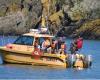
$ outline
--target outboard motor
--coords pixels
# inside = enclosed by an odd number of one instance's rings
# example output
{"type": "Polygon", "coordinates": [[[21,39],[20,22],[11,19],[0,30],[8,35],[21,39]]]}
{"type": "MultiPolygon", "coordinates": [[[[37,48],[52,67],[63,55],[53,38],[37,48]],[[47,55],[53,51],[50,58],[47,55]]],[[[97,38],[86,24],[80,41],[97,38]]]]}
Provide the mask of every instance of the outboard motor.
{"type": "Polygon", "coordinates": [[[74,54],[73,54],[71,56],[71,65],[73,69],[76,59],[76,55],[74,54]]]}
{"type": "Polygon", "coordinates": [[[69,54],[68,57],[67,61],[70,68],[71,66],[73,69],[74,65],[74,64],[76,60],[76,56],[73,54],[69,54]]]}
{"type": "Polygon", "coordinates": [[[84,56],[80,54],[76,54],[76,59],[74,64],[73,67],[79,69],[83,69],[84,67],[84,61],[83,63],[84,59],[83,61],[84,56]]]}
{"type": "Polygon", "coordinates": [[[0,64],[4,64],[3,55],[0,51],[0,64]]]}
{"type": "Polygon", "coordinates": [[[92,63],[92,55],[88,55],[87,58],[87,66],[90,67],[91,67],[92,63]]]}

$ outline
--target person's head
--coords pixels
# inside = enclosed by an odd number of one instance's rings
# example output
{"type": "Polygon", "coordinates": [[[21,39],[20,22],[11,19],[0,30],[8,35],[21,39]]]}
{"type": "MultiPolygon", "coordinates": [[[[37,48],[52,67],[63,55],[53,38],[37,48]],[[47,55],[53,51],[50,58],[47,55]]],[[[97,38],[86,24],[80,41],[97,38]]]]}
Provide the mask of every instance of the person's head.
{"type": "Polygon", "coordinates": [[[65,41],[62,41],[61,44],[65,44],[65,41]]]}
{"type": "Polygon", "coordinates": [[[35,38],[35,41],[38,41],[38,38],[35,38]]]}
{"type": "Polygon", "coordinates": [[[50,40],[50,38],[46,38],[46,40],[50,40]]]}
{"type": "Polygon", "coordinates": [[[56,41],[54,40],[56,39],[52,39],[52,42],[56,41]]]}
{"type": "Polygon", "coordinates": [[[82,41],[84,39],[80,36],[78,36],[78,39],[82,41]]]}
{"type": "Polygon", "coordinates": [[[47,40],[47,38],[44,38],[44,40],[47,40]]]}
{"type": "Polygon", "coordinates": [[[52,42],[52,44],[55,44],[55,42],[52,42]]]}
{"type": "Polygon", "coordinates": [[[38,45],[38,41],[36,41],[35,40],[34,47],[37,47],[38,45]]]}

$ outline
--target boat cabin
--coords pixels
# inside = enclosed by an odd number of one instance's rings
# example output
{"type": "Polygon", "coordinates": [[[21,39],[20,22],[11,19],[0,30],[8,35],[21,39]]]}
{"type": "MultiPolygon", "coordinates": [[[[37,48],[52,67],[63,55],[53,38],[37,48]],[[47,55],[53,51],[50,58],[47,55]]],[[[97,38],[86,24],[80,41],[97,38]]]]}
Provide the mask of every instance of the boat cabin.
{"type": "Polygon", "coordinates": [[[35,42],[37,41],[40,46],[42,46],[42,44],[45,39],[47,39],[51,42],[53,37],[55,36],[51,36],[47,34],[43,34],[35,33],[29,32],[31,33],[22,34],[24,35],[19,36],[13,44],[7,44],[6,47],[7,48],[18,51],[26,51],[30,52],[34,51],[35,42]]]}
{"type": "MultiPolygon", "coordinates": [[[[31,32],[29,33],[24,34],[20,36],[19,36],[15,42],[11,44],[7,44],[6,46],[0,47],[0,53],[2,53],[3,57],[3,61],[13,63],[22,63],[26,64],[39,65],[47,65],[67,67],[72,67],[70,66],[77,68],[85,68],[90,66],[91,64],[91,57],[87,58],[87,56],[85,59],[84,55],[82,56],[80,55],[76,56],[76,55],[74,56],[75,60],[74,63],[72,59],[73,59],[73,55],[69,55],[67,54],[65,55],[66,52],[64,52],[64,47],[62,50],[61,48],[57,50],[56,54],[52,52],[48,52],[48,49],[45,53],[45,49],[42,48],[42,45],[46,40],[49,45],[51,46],[49,47],[53,47],[50,45],[53,41],[51,40],[55,37],[48,34],[43,34],[35,32],[31,32]],[[36,45],[38,44],[39,46],[36,45]],[[37,48],[38,47],[40,48],[37,48]],[[37,49],[39,50],[36,50],[37,49]]],[[[63,47],[65,46],[60,45],[63,47]]],[[[53,48],[50,49],[53,50],[53,48]]]]}

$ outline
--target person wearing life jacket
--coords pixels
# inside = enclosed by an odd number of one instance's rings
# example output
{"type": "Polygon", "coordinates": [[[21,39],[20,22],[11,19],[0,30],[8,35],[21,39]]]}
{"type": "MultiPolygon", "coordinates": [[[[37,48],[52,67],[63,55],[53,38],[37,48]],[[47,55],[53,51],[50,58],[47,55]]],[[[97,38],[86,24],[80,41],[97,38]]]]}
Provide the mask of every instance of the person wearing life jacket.
{"type": "Polygon", "coordinates": [[[83,37],[82,39],[79,35],[79,38],[77,40],[77,49],[81,49],[83,45],[83,37]]]}
{"type": "Polygon", "coordinates": [[[39,59],[41,57],[42,53],[41,49],[40,51],[40,46],[37,38],[34,43],[34,50],[32,54],[34,58],[35,59],[39,59]]]}
{"type": "Polygon", "coordinates": [[[48,45],[47,52],[50,53],[55,54],[55,53],[57,49],[56,46],[57,48],[57,44],[56,40],[53,39],[51,44],[50,45],[49,47],[48,45]]]}

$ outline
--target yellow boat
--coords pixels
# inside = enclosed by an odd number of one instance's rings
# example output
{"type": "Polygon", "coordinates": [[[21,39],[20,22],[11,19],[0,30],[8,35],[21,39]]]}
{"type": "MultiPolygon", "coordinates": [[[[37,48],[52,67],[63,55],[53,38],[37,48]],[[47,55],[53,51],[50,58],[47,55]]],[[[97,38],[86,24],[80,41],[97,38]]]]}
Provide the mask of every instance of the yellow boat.
{"type": "Polygon", "coordinates": [[[70,55],[64,53],[60,54],[59,53],[59,52],[52,53],[50,52],[44,52],[40,50],[39,52],[39,50],[35,50],[35,45],[34,47],[36,39],[38,39],[39,43],[41,44],[42,39],[45,38],[49,38],[51,42],[52,40],[53,37],[55,37],[48,34],[45,34],[37,33],[38,31],[36,32],[32,32],[21,35],[23,36],[18,37],[18,39],[12,44],[8,44],[4,46],[1,46],[0,49],[0,55],[2,56],[3,62],[10,63],[28,64],[35,65],[50,66],[54,66],[68,68],[68,67],[79,68],[79,69],[82,68],[86,68],[90,67],[92,62],[91,57],[90,55],[89,57],[82,54],[70,55]],[[89,58],[86,58],[87,57],[89,58]]]}
{"type": "Polygon", "coordinates": [[[37,55],[32,55],[32,54],[34,51],[34,47],[35,39],[36,39],[38,38],[40,42],[42,38],[49,38],[50,40],[54,37],[53,36],[46,34],[42,34],[31,32],[29,33],[23,34],[22,36],[18,37],[18,39],[12,44],[8,44],[2,47],[0,47],[0,52],[2,56],[4,62],[13,63],[29,64],[36,65],[42,65],[51,66],[55,66],[68,67],[68,63],[66,61],[67,55],[63,54],[62,54],[54,53],[56,54],[51,53],[43,52],[43,54],[39,56],[37,55]],[[39,59],[35,59],[35,56],[39,57],[37,58],[39,59]]]}

